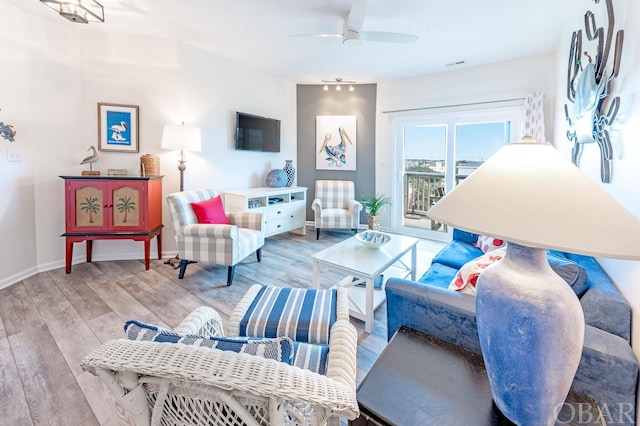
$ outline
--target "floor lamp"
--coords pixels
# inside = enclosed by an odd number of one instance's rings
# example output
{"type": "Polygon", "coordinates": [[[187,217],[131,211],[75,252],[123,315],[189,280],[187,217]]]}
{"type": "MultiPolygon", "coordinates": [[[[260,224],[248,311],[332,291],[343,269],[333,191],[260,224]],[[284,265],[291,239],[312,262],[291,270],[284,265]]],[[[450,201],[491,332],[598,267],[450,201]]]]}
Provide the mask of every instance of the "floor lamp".
{"type": "Polygon", "coordinates": [[[180,191],[184,191],[184,172],[186,169],[184,151],[189,151],[200,152],[202,148],[201,137],[201,129],[197,127],[187,126],[183,125],[165,124],[164,126],[161,144],[161,148],[169,150],[180,150],[180,158],[178,168],[180,175],[180,191]]]}
{"type": "Polygon", "coordinates": [[[427,214],[433,219],[466,231],[499,238],[508,242],[505,257],[485,270],[478,278],[475,303],[478,333],[494,401],[505,416],[518,425],[553,425],[560,407],[565,401],[581,358],[585,324],[581,306],[574,292],[548,265],[546,248],[600,257],[634,260],[640,258],[640,221],[548,143],[524,140],[506,145],[429,210],[427,214]]]}

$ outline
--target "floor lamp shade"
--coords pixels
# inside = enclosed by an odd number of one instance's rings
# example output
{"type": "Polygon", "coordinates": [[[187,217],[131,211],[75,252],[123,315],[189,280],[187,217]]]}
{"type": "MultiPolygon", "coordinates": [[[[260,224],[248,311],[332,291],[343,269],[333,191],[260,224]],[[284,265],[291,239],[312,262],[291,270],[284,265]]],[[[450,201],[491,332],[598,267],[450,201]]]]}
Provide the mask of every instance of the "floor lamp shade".
{"type": "Polygon", "coordinates": [[[578,299],[566,283],[550,269],[547,259],[546,248],[601,257],[624,259],[640,259],[640,221],[549,144],[527,140],[507,144],[427,212],[431,218],[466,231],[500,238],[508,242],[505,258],[484,270],[478,279],[476,293],[476,310],[479,338],[495,403],[510,420],[520,425],[552,425],[571,385],[581,357],[584,334],[584,316],[578,299]]]}
{"type": "Polygon", "coordinates": [[[171,124],[166,124],[164,125],[161,148],[171,150],[178,150],[200,152],[202,148],[201,141],[201,129],[197,127],[171,124]]]}
{"type": "Polygon", "coordinates": [[[162,137],[161,148],[171,150],[180,150],[180,157],[178,169],[180,173],[180,191],[184,190],[184,172],[186,168],[184,155],[184,151],[193,151],[198,152],[202,150],[201,133],[201,129],[197,127],[171,124],[165,124],[162,137]]]}

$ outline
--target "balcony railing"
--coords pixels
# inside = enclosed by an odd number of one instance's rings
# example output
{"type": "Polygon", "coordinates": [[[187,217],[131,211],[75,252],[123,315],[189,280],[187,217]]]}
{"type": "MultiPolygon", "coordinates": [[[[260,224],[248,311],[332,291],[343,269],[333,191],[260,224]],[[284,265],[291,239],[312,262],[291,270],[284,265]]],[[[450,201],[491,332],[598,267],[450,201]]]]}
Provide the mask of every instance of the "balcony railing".
{"type": "Polygon", "coordinates": [[[404,176],[404,209],[405,215],[420,216],[425,216],[428,209],[440,199],[444,196],[445,181],[445,177],[443,173],[424,172],[406,172],[404,176]]]}
{"type": "MultiPolygon", "coordinates": [[[[405,172],[404,177],[404,190],[403,194],[405,225],[410,226],[446,232],[447,228],[446,225],[431,220],[427,215],[428,209],[441,199],[445,194],[445,175],[442,173],[428,172],[405,172]]],[[[469,174],[458,174],[456,177],[456,185],[466,178],[469,174]]]]}

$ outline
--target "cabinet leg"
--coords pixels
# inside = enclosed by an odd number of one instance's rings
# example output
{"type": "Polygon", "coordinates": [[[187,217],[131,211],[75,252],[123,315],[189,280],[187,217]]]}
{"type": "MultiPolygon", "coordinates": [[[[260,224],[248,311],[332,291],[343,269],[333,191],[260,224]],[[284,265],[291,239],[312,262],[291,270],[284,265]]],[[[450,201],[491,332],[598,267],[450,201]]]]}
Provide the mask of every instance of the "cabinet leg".
{"type": "Polygon", "coordinates": [[[145,270],[149,270],[150,266],[150,251],[151,237],[144,239],[144,246],[145,266],[145,270]]]}
{"type": "Polygon", "coordinates": [[[71,241],[67,238],[66,241],[66,253],[65,266],[65,270],[66,274],[70,274],[71,272],[71,267],[73,248],[73,242],[71,241]]]}
{"type": "Polygon", "coordinates": [[[87,262],[91,262],[92,260],[92,254],[93,240],[86,240],[86,260],[87,262]]]}
{"type": "Polygon", "coordinates": [[[157,245],[158,259],[162,259],[162,231],[161,231],[157,234],[156,239],[157,245]]]}

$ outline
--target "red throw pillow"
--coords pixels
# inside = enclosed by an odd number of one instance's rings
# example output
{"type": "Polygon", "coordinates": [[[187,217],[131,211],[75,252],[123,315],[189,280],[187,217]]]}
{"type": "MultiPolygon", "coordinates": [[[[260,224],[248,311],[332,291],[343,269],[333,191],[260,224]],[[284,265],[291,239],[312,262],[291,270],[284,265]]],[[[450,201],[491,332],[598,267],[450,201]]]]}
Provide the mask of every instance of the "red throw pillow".
{"type": "Polygon", "coordinates": [[[215,196],[217,197],[204,201],[191,203],[191,204],[199,224],[231,224],[227,216],[224,211],[222,201],[220,196],[215,196]]]}

